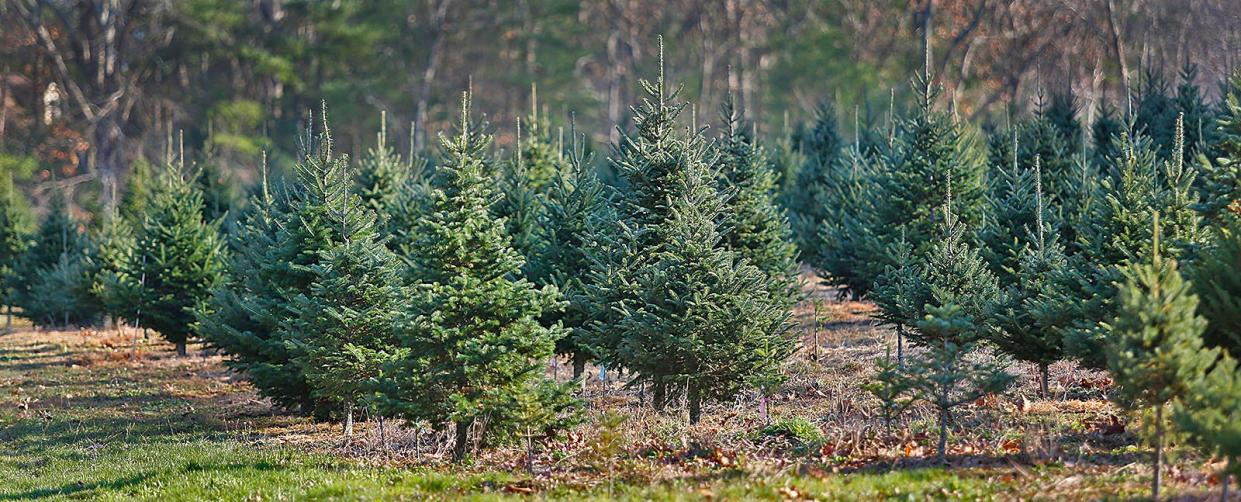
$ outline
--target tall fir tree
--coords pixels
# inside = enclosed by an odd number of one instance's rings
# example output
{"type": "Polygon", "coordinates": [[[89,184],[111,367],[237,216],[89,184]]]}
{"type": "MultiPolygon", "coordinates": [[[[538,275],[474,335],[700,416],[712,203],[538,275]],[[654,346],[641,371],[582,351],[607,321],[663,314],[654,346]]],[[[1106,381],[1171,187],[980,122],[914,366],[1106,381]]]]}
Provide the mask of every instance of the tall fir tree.
{"type": "Polygon", "coordinates": [[[817,257],[819,230],[827,217],[826,211],[831,207],[826,205],[834,202],[829,194],[824,193],[837,183],[841,171],[838,166],[845,144],[839,132],[838,119],[834,105],[829,101],[823,101],[816,110],[813,124],[802,136],[800,144],[805,161],[795,174],[792,185],[784,195],[786,200],[784,204],[788,209],[794,237],[801,255],[804,259],[812,260],[817,257]]]}
{"type": "Polygon", "coordinates": [[[559,322],[569,332],[556,342],[556,353],[568,356],[572,360],[574,380],[581,378],[587,361],[595,357],[587,339],[593,309],[586,288],[587,277],[585,273],[592,265],[588,255],[593,228],[609,203],[609,193],[596,174],[591,172],[589,159],[585,158],[577,138],[573,138],[574,146],[569,155],[569,170],[566,175],[556,178],[549,187],[545,211],[538,240],[539,248],[534,254],[529,269],[532,282],[539,286],[552,285],[561,291],[567,304],[564,310],[544,312],[543,324],[549,327],[559,322]]]}
{"type": "Polygon", "coordinates": [[[727,128],[718,142],[719,153],[715,161],[722,188],[732,194],[723,211],[729,227],[723,238],[724,245],[733,250],[770,277],[778,289],[772,293],[788,295],[796,292],[796,247],[791,241],[791,231],[784,213],[775,203],[776,187],[776,176],[763,148],[747,128],[741,113],[730,96],[723,106],[721,117],[727,128]]]}
{"type": "Polygon", "coordinates": [[[993,341],[1000,350],[1016,359],[1033,363],[1039,366],[1040,396],[1048,396],[1048,366],[1064,357],[1062,332],[1067,320],[1056,312],[1041,310],[1040,298],[1057,285],[1052,275],[1068,267],[1067,260],[1057,239],[1054,228],[1046,219],[1046,204],[1043,194],[1037,156],[1034,172],[1034,204],[1030,211],[1035,219],[1031,228],[1026,226],[1031,242],[1018,251],[1017,262],[1013,267],[1011,279],[1004,287],[1005,293],[997,307],[995,321],[998,331],[993,341]]]}
{"type": "MultiPolygon", "coordinates": [[[[1192,174],[1186,170],[1176,154],[1170,161],[1159,162],[1148,138],[1125,133],[1117,140],[1120,157],[1113,159],[1100,183],[1099,199],[1077,230],[1079,253],[1075,258],[1076,276],[1063,275],[1066,285],[1058,291],[1069,295],[1060,302],[1065,308],[1076,310],[1078,321],[1065,334],[1066,349],[1086,367],[1105,368],[1102,345],[1109,332],[1106,322],[1115,315],[1116,284],[1122,282],[1121,267],[1140,262],[1143,256],[1150,256],[1152,243],[1159,242],[1162,248],[1157,251],[1169,256],[1191,258],[1204,239],[1192,192],[1192,174]],[[1149,215],[1153,211],[1163,212],[1166,223],[1166,239],[1154,240],[1149,215]]],[[[1173,141],[1179,151],[1182,139],[1173,141]]],[[[1183,137],[1174,132],[1174,139],[1183,137]]]]}
{"type": "Polygon", "coordinates": [[[19,301],[17,295],[20,279],[22,257],[30,244],[28,234],[31,230],[28,204],[25,198],[15,190],[11,174],[0,178],[0,298],[6,309],[5,332],[12,329],[13,306],[19,301]]]}
{"type": "Polygon", "coordinates": [[[566,335],[563,329],[540,326],[539,319],[545,311],[560,308],[557,290],[551,285],[538,290],[522,277],[523,258],[514,250],[503,226],[492,221],[491,206],[498,200],[484,153],[491,139],[469,123],[469,97],[467,93],[462,101],[460,129],[451,136],[441,136],[443,164],[437,167],[432,183],[430,212],[420,219],[413,261],[419,282],[413,308],[416,317],[400,341],[403,353],[388,393],[388,403],[395,412],[410,420],[426,420],[437,426],[455,424],[454,458],[461,460],[471,451],[470,429],[477,428],[482,445],[508,438],[521,420],[530,403],[517,407],[511,403],[526,393],[534,393],[545,406],[559,406],[568,388],[547,380],[543,374],[544,362],[553,355],[556,340],[566,335]]]}
{"type": "Polygon", "coordinates": [[[202,194],[195,188],[192,179],[185,178],[184,165],[170,164],[160,176],[158,189],[144,211],[142,224],[137,234],[135,247],[123,274],[113,274],[107,281],[106,288],[112,288],[132,310],[123,316],[136,321],[138,325],[155,330],[175,345],[179,355],[185,355],[187,340],[196,334],[194,313],[209,301],[211,292],[223,279],[226,272],[226,254],[219,230],[220,222],[205,222],[202,194]]]}
{"type": "MultiPolygon", "coordinates": [[[[17,279],[14,283],[16,304],[28,312],[35,312],[41,309],[40,301],[37,297],[36,284],[39,276],[55,267],[61,262],[62,256],[75,258],[80,255],[84,246],[84,240],[80,232],[80,226],[70,213],[64,192],[59,188],[54,188],[48,203],[47,211],[34,233],[32,241],[23,254],[18,267],[17,279]]],[[[35,322],[40,322],[47,319],[39,319],[35,322]]]]}
{"type": "Polygon", "coordinates": [[[293,364],[299,366],[315,397],[340,407],[345,437],[352,436],[355,406],[371,408],[375,403],[374,396],[382,387],[376,382],[396,359],[398,333],[402,326],[401,316],[407,309],[408,292],[402,284],[400,261],[386,248],[378,216],[354,192],[353,177],[347,166],[348,158],[332,157],[330,137],[326,135],[321,153],[297,166],[297,183],[304,189],[304,205],[297,223],[319,230],[323,244],[315,263],[300,270],[310,276],[310,284],[289,305],[289,322],[281,327],[276,337],[286,341],[293,364]]]}
{"type": "Polygon", "coordinates": [[[948,186],[952,184],[953,212],[966,228],[979,229],[985,206],[985,163],[975,150],[973,136],[949,114],[935,110],[934,104],[940,90],[932,84],[929,75],[923,75],[915,82],[919,103],[910,117],[900,121],[891,161],[893,168],[880,173],[879,188],[872,196],[876,201],[877,227],[888,229],[889,235],[884,241],[890,242],[898,229],[904,228],[907,238],[917,253],[925,252],[938,237],[948,186]]]}
{"type": "MultiPolygon", "coordinates": [[[[708,159],[691,152],[672,181],[671,218],[649,229],[664,244],[653,250],[655,257],[637,270],[633,283],[637,297],[622,307],[626,312],[617,328],[625,335],[620,349],[627,369],[638,379],[652,382],[665,393],[656,400],[685,391],[690,423],[698,423],[704,402],[733,398],[755,376],[780,372],[780,365],[797,346],[791,323],[792,296],[772,295],[773,285],[789,287],[789,278],[777,279],[749,263],[726,246],[720,222],[726,208],[724,196],[718,191],[708,159]]],[[[690,136],[687,151],[703,151],[700,138],[690,136]]]]}
{"type": "Polygon", "coordinates": [[[1161,232],[1156,212],[1149,263],[1133,263],[1123,269],[1124,283],[1118,290],[1116,317],[1110,321],[1110,335],[1103,346],[1109,369],[1118,387],[1110,396],[1121,407],[1129,411],[1150,410],[1154,415],[1150,425],[1154,447],[1154,470],[1151,495],[1158,500],[1162,474],[1165,409],[1179,397],[1189,392],[1190,384],[1204,373],[1217,356],[1216,351],[1203,350],[1202,335],[1208,322],[1196,313],[1198,300],[1178,270],[1176,259],[1162,259],[1159,242],[1161,232]]]}
{"type": "MultiPolygon", "coordinates": [[[[292,316],[289,307],[297,296],[308,293],[314,276],[310,273],[328,247],[318,236],[331,232],[321,226],[308,230],[304,223],[320,221],[309,217],[311,210],[306,188],[297,183],[286,185],[284,190],[273,193],[267,179],[267,171],[264,165],[260,191],[252,199],[249,211],[240,219],[232,237],[228,260],[229,276],[213,290],[210,301],[196,315],[206,343],[227,354],[226,365],[245,375],[262,396],[269,398],[279,406],[327,419],[335,410],[332,404],[316,397],[301,367],[292,361],[293,356],[281,330],[292,316]]],[[[307,153],[299,162],[305,164],[313,161],[313,154],[307,153]]]]}
{"type": "Polygon", "coordinates": [[[721,193],[714,158],[698,131],[684,128],[675,122],[685,105],[675,99],[679,91],[667,92],[661,52],[659,77],[655,82],[641,81],[646,97],[635,110],[636,133],[622,131],[612,162],[625,187],[618,198],[614,219],[595,233],[590,259],[595,265],[588,288],[594,313],[590,334],[604,365],[629,369],[634,383],[652,386],[652,405],[661,410],[674,398],[687,392],[691,421],[699,420],[703,402],[733,396],[745,383],[757,381],[757,375],[775,373],[796,342],[790,331],[787,299],[771,294],[775,281],[724,245],[723,238],[733,223],[724,219],[724,206],[734,189],[721,193]]]}

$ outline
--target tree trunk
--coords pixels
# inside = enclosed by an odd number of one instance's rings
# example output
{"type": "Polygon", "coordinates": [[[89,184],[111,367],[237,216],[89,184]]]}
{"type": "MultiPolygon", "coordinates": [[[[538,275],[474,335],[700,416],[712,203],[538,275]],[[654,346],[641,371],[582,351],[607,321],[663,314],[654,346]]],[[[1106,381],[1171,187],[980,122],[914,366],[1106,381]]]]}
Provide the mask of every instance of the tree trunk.
{"type": "Polygon", "coordinates": [[[760,396],[760,404],[759,409],[760,417],[764,425],[768,425],[770,423],[769,408],[769,401],[768,397],[765,393],[760,396]]]}
{"type": "Polygon", "coordinates": [[[344,414],[342,428],[344,438],[348,439],[352,437],[354,430],[354,407],[352,402],[349,402],[344,405],[344,414]]]}
{"type": "Polygon", "coordinates": [[[1163,440],[1163,424],[1162,420],[1163,414],[1163,405],[1156,405],[1155,414],[1155,434],[1154,469],[1152,483],[1152,498],[1158,501],[1161,483],[1161,476],[1163,456],[1162,454],[1163,440]]]}
{"type": "Polygon", "coordinates": [[[940,418],[939,422],[940,428],[940,433],[938,445],[938,459],[941,464],[946,464],[946,454],[947,428],[949,420],[949,411],[943,408],[940,412],[940,418]]]}
{"type": "Polygon", "coordinates": [[[1232,460],[1229,459],[1221,479],[1221,502],[1227,502],[1229,497],[1230,480],[1232,468],[1232,460]]]}
{"type": "Polygon", "coordinates": [[[1049,365],[1046,363],[1040,363],[1040,391],[1042,398],[1046,399],[1048,397],[1049,379],[1049,365]]]}
{"type": "Polygon", "coordinates": [[[469,429],[472,423],[472,419],[456,422],[455,441],[453,455],[454,461],[460,463],[466,458],[469,448],[469,429]]]}
{"type": "Polygon", "coordinates": [[[578,354],[573,355],[573,378],[575,381],[581,378],[584,372],[586,363],[586,359],[584,355],[578,354]]]}
{"type": "Polygon", "coordinates": [[[183,340],[176,342],[176,350],[178,355],[183,357],[187,355],[187,342],[183,340]]]}
{"type": "Polygon", "coordinates": [[[898,366],[902,368],[904,367],[903,344],[903,327],[898,327],[897,332],[897,346],[898,366]]]}
{"type": "Polygon", "coordinates": [[[662,413],[666,404],[666,385],[662,382],[656,381],[652,383],[653,392],[652,399],[652,407],[657,411],[662,413]]]}
{"type": "Polygon", "coordinates": [[[13,319],[12,306],[10,305],[6,305],[6,317],[5,332],[7,333],[12,331],[12,317],[13,319]]]}
{"type": "Polygon", "coordinates": [[[701,402],[702,400],[700,390],[698,384],[690,384],[688,387],[688,394],[687,399],[688,403],[689,423],[692,425],[696,424],[700,421],[701,415],[701,402]]]}

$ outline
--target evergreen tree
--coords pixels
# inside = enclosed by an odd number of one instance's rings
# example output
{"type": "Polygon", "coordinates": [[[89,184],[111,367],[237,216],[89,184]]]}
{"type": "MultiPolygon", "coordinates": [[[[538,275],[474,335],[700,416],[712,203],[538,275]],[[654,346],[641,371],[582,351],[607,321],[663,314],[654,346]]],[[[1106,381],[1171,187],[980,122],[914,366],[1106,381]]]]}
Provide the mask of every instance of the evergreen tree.
{"type": "Polygon", "coordinates": [[[56,264],[49,268],[40,270],[33,279],[32,288],[28,296],[28,305],[24,306],[23,314],[37,324],[45,326],[79,326],[95,324],[99,319],[99,310],[91,290],[92,284],[91,279],[81,254],[61,254],[56,264]]]}
{"type": "Polygon", "coordinates": [[[719,141],[719,153],[716,162],[722,189],[732,194],[725,206],[723,212],[730,228],[723,238],[724,245],[737,253],[770,277],[777,288],[774,294],[796,294],[796,248],[791,241],[791,232],[784,214],[775,203],[776,182],[775,175],[763,149],[746,129],[741,112],[730,97],[724,105],[721,115],[727,129],[719,141]]]}
{"type": "MultiPolygon", "coordinates": [[[[16,304],[22,308],[24,312],[35,312],[41,309],[36,289],[38,278],[61,263],[62,256],[77,257],[82,251],[84,242],[79,230],[79,223],[70,215],[64,192],[55,187],[49,200],[47,212],[38,227],[33,237],[33,242],[26,249],[17,268],[17,278],[14,282],[16,304]]],[[[33,321],[40,322],[47,319],[31,317],[33,321]]],[[[74,260],[66,260],[66,265],[74,260]]]]}
{"type": "Polygon", "coordinates": [[[1057,285],[1051,275],[1068,267],[1067,259],[1055,237],[1054,230],[1046,221],[1044,200],[1036,157],[1036,167],[1034,171],[1035,191],[1035,202],[1031,212],[1036,218],[1030,231],[1032,245],[1026,245],[1019,251],[1018,262],[1012,269],[1012,277],[997,308],[996,323],[999,331],[993,341],[999,349],[1017,359],[1037,364],[1040,371],[1040,394],[1046,398],[1048,391],[1048,366],[1064,357],[1062,330],[1068,321],[1057,313],[1041,310],[1040,298],[1057,285]]]}
{"type": "Polygon", "coordinates": [[[496,218],[503,221],[514,248],[522,257],[528,258],[533,254],[538,246],[537,235],[539,221],[542,217],[543,207],[542,196],[534,184],[534,179],[526,161],[522,144],[521,126],[519,121],[517,137],[518,145],[517,150],[511,161],[503,163],[499,174],[498,187],[501,196],[492,207],[492,211],[496,218]]]}
{"type": "Polygon", "coordinates": [[[131,164],[131,170],[125,182],[118,208],[121,217],[135,228],[140,225],[148,202],[153,197],[153,192],[156,187],[151,165],[143,159],[138,159],[131,164]]]}
{"type": "MultiPolygon", "coordinates": [[[[1105,368],[1103,340],[1109,336],[1106,321],[1115,315],[1116,285],[1122,281],[1121,268],[1151,254],[1152,233],[1148,215],[1155,210],[1166,215],[1168,239],[1162,239],[1160,253],[1190,258],[1203,241],[1200,218],[1193,209],[1192,174],[1185,170],[1177,154],[1163,164],[1162,173],[1149,141],[1142,136],[1131,136],[1126,133],[1118,139],[1121,157],[1115,159],[1100,185],[1099,200],[1078,230],[1080,257],[1076,261],[1078,277],[1066,277],[1070,284],[1060,290],[1072,295],[1062,301],[1062,306],[1077,302],[1078,320],[1065,336],[1066,349],[1086,367],[1105,368]]],[[[1179,139],[1174,142],[1177,152],[1183,143],[1179,139]]]]}
{"type": "Polygon", "coordinates": [[[438,167],[432,182],[431,211],[420,220],[413,260],[419,293],[414,299],[416,317],[407,333],[401,334],[402,359],[396,366],[388,401],[393,410],[409,420],[426,420],[439,427],[453,422],[456,430],[455,459],[463,459],[470,450],[470,428],[478,427],[483,444],[507,438],[520,420],[520,407],[511,406],[514,398],[537,390],[539,400],[552,407],[568,389],[544,378],[542,363],[552,355],[556,340],[565,335],[563,329],[542,327],[538,321],[544,312],[559,307],[555,287],[536,289],[520,275],[523,259],[514,249],[502,226],[493,223],[490,206],[497,200],[484,152],[490,139],[469,124],[469,95],[463,99],[461,129],[451,137],[441,136],[444,163],[438,167]]]}
{"type": "MultiPolygon", "coordinates": [[[[1036,218],[1048,216],[1036,210],[1035,187],[1037,180],[1033,169],[1019,167],[1015,148],[1007,166],[993,166],[990,178],[991,187],[988,199],[988,208],[979,237],[981,242],[980,251],[987,263],[990,271],[997,277],[998,283],[1006,287],[1013,283],[1022,253],[1031,243],[1036,218]]],[[[1036,156],[1031,165],[1037,164],[1041,166],[1041,158],[1036,156]]]]}
{"type": "Polygon", "coordinates": [[[927,339],[936,341],[927,345],[927,350],[915,358],[908,373],[911,377],[913,387],[921,398],[937,410],[940,432],[937,452],[940,463],[945,462],[948,429],[953,421],[952,413],[955,408],[963,404],[970,403],[985,395],[1001,392],[1011,384],[1012,376],[1004,372],[1000,366],[968,357],[977,347],[974,334],[982,330],[973,317],[954,304],[949,303],[939,307],[929,306],[927,316],[917,324],[918,331],[927,339]]]}
{"type": "Polygon", "coordinates": [[[1230,218],[1216,229],[1214,244],[1194,265],[1189,272],[1195,293],[1200,297],[1199,313],[1208,320],[1204,341],[1210,346],[1222,348],[1232,355],[1241,355],[1241,273],[1241,219],[1237,218],[1230,218]]]}
{"type": "MultiPolygon", "coordinates": [[[[252,198],[251,209],[238,222],[228,255],[230,275],[212,290],[210,302],[196,314],[205,341],[229,355],[225,362],[232,369],[244,374],[263,396],[286,408],[295,408],[324,419],[334,412],[333,405],[312,395],[312,389],[300,366],[293,363],[290,348],[285,342],[282,330],[291,316],[289,307],[298,296],[307,294],[314,277],[310,272],[329,247],[316,236],[330,233],[330,229],[319,226],[310,230],[304,223],[321,221],[310,217],[307,189],[295,182],[278,194],[271,193],[264,165],[261,191],[252,198]]],[[[314,161],[312,154],[308,154],[299,162],[306,164],[314,161]]]]}
{"type": "Polygon", "coordinates": [[[882,360],[877,358],[875,362],[876,372],[871,382],[862,386],[866,391],[880,401],[880,413],[883,419],[887,439],[892,438],[892,422],[911,407],[916,401],[917,396],[913,395],[912,379],[903,372],[902,363],[892,360],[890,347],[882,360]]]}
{"type": "Polygon", "coordinates": [[[399,261],[386,247],[375,212],[364,206],[361,198],[352,193],[353,183],[345,158],[332,158],[330,138],[320,154],[297,166],[297,182],[304,190],[304,202],[298,223],[324,232],[319,235],[325,243],[316,262],[302,270],[311,277],[308,288],[296,296],[289,307],[289,322],[281,327],[276,337],[286,341],[293,364],[299,366],[315,397],[342,407],[343,429],[346,437],[352,435],[354,406],[368,403],[378,388],[374,381],[383,375],[383,368],[394,361],[397,335],[400,329],[400,316],[406,309],[407,291],[401,286],[399,261]]]}
{"type": "Polygon", "coordinates": [[[1236,360],[1225,353],[1203,377],[1193,381],[1181,401],[1176,404],[1174,415],[1176,424],[1210,453],[1224,458],[1226,462],[1221,482],[1222,494],[1221,500],[1229,500],[1230,477],[1241,477],[1241,369],[1237,365],[1236,360]]]}
{"type": "Polygon", "coordinates": [[[1078,108],[1078,102],[1070,86],[1059,91],[1051,93],[1049,102],[1043,107],[1041,102],[1038,112],[1038,117],[1052,126],[1056,132],[1066,152],[1077,152],[1083,148],[1083,131],[1081,122],[1077,120],[1078,108]]]}
{"type": "Polygon", "coordinates": [[[594,173],[589,170],[590,161],[582,157],[583,153],[575,137],[575,147],[569,156],[570,166],[567,175],[556,178],[549,187],[544,218],[538,240],[540,247],[534,255],[529,267],[532,280],[538,286],[552,285],[562,292],[567,304],[563,311],[544,312],[543,325],[550,326],[560,323],[570,332],[556,342],[556,353],[569,356],[573,365],[573,376],[575,380],[581,377],[587,361],[595,357],[587,339],[593,309],[586,288],[588,278],[585,273],[592,265],[588,256],[592,229],[609,202],[605,187],[594,173]]]}
{"type": "Polygon", "coordinates": [[[871,294],[871,299],[879,310],[877,316],[882,323],[893,327],[897,335],[897,360],[900,365],[904,366],[904,341],[909,331],[921,320],[922,309],[925,304],[924,289],[919,264],[910,245],[902,235],[901,239],[893,243],[887,251],[889,264],[876,281],[875,287],[871,294]]]}
{"type": "Polygon", "coordinates": [[[356,192],[365,206],[377,214],[381,221],[389,220],[400,210],[404,193],[411,181],[411,172],[408,166],[387,142],[386,112],[381,112],[381,125],[378,133],[376,146],[368,150],[361,160],[360,165],[356,172],[356,192]]]}
{"type": "Polygon", "coordinates": [[[133,228],[120,217],[119,213],[114,212],[105,216],[102,224],[90,240],[90,245],[85,257],[86,274],[90,281],[90,291],[98,308],[115,319],[130,311],[123,295],[118,295],[108,288],[108,277],[126,277],[127,267],[131,260],[136,242],[133,228]]]}
{"type": "Polygon", "coordinates": [[[17,295],[23,256],[29,244],[28,235],[30,228],[28,207],[25,198],[16,192],[11,175],[0,178],[0,299],[6,307],[5,332],[11,330],[12,322],[12,308],[18,300],[17,295]]]}
{"type": "Polygon", "coordinates": [[[1090,125],[1093,150],[1092,163],[1100,166],[1107,165],[1111,159],[1119,158],[1120,154],[1117,140],[1125,131],[1124,126],[1118,118],[1116,110],[1105,100],[1101,100],[1094,123],[1090,125]]]}
{"type": "Polygon", "coordinates": [[[1144,73],[1133,90],[1132,130],[1150,138],[1154,152],[1162,159],[1168,158],[1171,154],[1173,139],[1173,124],[1179,112],[1177,104],[1170,92],[1170,83],[1164,78],[1161,68],[1150,67],[1144,73]]]}
{"type": "Polygon", "coordinates": [[[971,320],[970,325],[974,331],[924,331],[920,329],[910,332],[910,338],[917,343],[929,346],[942,344],[938,334],[949,333],[960,334],[966,337],[949,340],[960,345],[989,336],[992,330],[987,325],[1000,298],[1000,292],[995,278],[987,268],[977,249],[967,241],[965,224],[959,220],[951,208],[953,197],[949,195],[941,226],[941,239],[925,254],[920,266],[920,276],[913,284],[911,305],[921,305],[920,312],[922,318],[932,314],[932,308],[944,308],[951,305],[971,320]]]}
{"type": "Polygon", "coordinates": [[[876,201],[877,227],[887,229],[890,233],[902,228],[915,251],[920,254],[926,251],[939,235],[940,220],[950,182],[954,203],[953,211],[967,228],[979,228],[985,207],[985,164],[975,151],[972,136],[949,115],[932,109],[939,90],[931,84],[929,76],[925,76],[916,85],[920,103],[912,116],[900,121],[892,156],[892,168],[879,174],[879,189],[870,196],[876,201]]]}
{"type": "MultiPolygon", "coordinates": [[[[687,157],[674,183],[670,220],[650,229],[662,243],[654,259],[642,264],[633,283],[638,297],[624,307],[626,313],[618,327],[625,337],[620,348],[626,366],[637,379],[651,381],[668,390],[686,390],[690,423],[698,423],[703,402],[731,398],[755,375],[774,373],[797,345],[790,321],[792,299],[770,294],[775,280],[734,253],[724,243],[718,224],[725,208],[708,163],[700,154],[687,157]]],[[[688,151],[702,150],[697,138],[689,138],[688,151]]]]}
{"type": "Polygon", "coordinates": [[[652,385],[652,404],[659,410],[683,391],[687,392],[691,422],[700,419],[702,402],[732,396],[745,384],[774,373],[795,344],[788,320],[791,305],[787,297],[769,294],[778,283],[724,245],[723,239],[733,223],[724,220],[724,207],[733,190],[721,193],[711,153],[699,133],[678,126],[675,119],[685,105],[676,101],[677,91],[667,93],[661,57],[660,76],[655,82],[641,81],[647,97],[635,111],[636,134],[622,132],[612,162],[624,182],[613,221],[596,234],[590,257],[595,266],[589,289],[594,314],[590,333],[604,364],[629,370],[635,383],[652,385]]]}
{"type": "Polygon", "coordinates": [[[794,238],[803,258],[809,260],[817,258],[818,235],[832,203],[836,202],[829,192],[836,183],[841,171],[838,164],[845,145],[839,133],[835,108],[830,101],[824,101],[818,106],[813,126],[802,136],[801,149],[806,161],[798,170],[793,180],[794,184],[785,195],[794,238]]]}
{"type": "Polygon", "coordinates": [[[209,223],[205,221],[202,195],[175,165],[170,165],[161,177],[159,189],[148,203],[132,254],[123,275],[113,274],[107,281],[107,287],[115,290],[123,302],[134,310],[125,314],[126,318],[135,319],[141,327],[153,329],[176,345],[178,354],[185,355],[187,339],[195,334],[194,312],[208,302],[212,289],[220,283],[226,271],[225,251],[219,232],[220,221],[209,223]]]}
{"type": "Polygon", "coordinates": [[[877,219],[875,194],[879,193],[876,174],[890,169],[885,152],[876,152],[866,157],[856,147],[846,152],[844,159],[840,161],[849,170],[840,172],[836,183],[824,193],[831,196],[821,202],[827,215],[820,228],[817,251],[810,262],[829,274],[823,281],[829,285],[842,287],[841,293],[859,298],[871,293],[876,280],[891,263],[880,259],[891,236],[887,234],[890,230],[882,226],[877,219]]]}
{"type": "Polygon", "coordinates": [[[792,214],[792,209],[789,204],[798,188],[795,184],[797,180],[797,173],[807,160],[800,144],[800,135],[797,130],[802,126],[795,128],[790,125],[788,112],[786,110],[783,115],[783,123],[780,133],[772,144],[771,161],[776,178],[777,192],[776,201],[786,213],[792,214]]]}
{"type": "Polygon", "coordinates": [[[1116,316],[1110,323],[1110,335],[1104,347],[1108,367],[1118,387],[1110,396],[1121,407],[1130,411],[1153,409],[1154,470],[1152,496],[1157,499],[1159,495],[1163,455],[1164,410],[1171,402],[1189,392],[1189,384],[1202,375],[1217,356],[1214,351],[1203,350],[1202,335],[1208,322],[1195,313],[1199,301],[1179,274],[1176,260],[1161,260],[1159,242],[1160,231],[1156,219],[1152,250],[1152,261],[1148,264],[1135,263],[1124,268],[1125,283],[1118,291],[1116,316]]]}
{"type": "Polygon", "coordinates": [[[1218,221],[1226,213],[1230,212],[1234,215],[1241,215],[1241,69],[1233,75],[1215,127],[1218,140],[1212,161],[1203,162],[1203,174],[1202,201],[1200,208],[1205,216],[1212,221],[1218,221]]]}
{"type": "Polygon", "coordinates": [[[203,217],[206,222],[224,221],[233,211],[237,204],[238,194],[234,183],[221,160],[214,152],[207,151],[195,166],[197,172],[193,180],[193,184],[196,190],[202,194],[203,204],[203,217]]]}

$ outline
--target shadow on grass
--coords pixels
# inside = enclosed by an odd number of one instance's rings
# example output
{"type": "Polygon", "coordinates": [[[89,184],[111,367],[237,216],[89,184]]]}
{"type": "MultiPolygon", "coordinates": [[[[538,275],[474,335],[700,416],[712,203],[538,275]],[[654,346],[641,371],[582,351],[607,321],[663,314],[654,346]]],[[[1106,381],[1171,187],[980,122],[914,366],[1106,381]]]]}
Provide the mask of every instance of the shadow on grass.
{"type": "Polygon", "coordinates": [[[88,498],[92,492],[117,492],[143,483],[150,479],[158,477],[177,477],[197,472],[250,471],[271,471],[277,469],[276,465],[266,461],[257,461],[252,463],[231,463],[220,465],[202,465],[196,462],[191,462],[180,468],[154,472],[146,472],[116,479],[86,483],[80,481],[66,484],[58,487],[39,488],[17,493],[0,493],[0,500],[34,500],[56,496],[71,496],[75,498],[88,498]]]}

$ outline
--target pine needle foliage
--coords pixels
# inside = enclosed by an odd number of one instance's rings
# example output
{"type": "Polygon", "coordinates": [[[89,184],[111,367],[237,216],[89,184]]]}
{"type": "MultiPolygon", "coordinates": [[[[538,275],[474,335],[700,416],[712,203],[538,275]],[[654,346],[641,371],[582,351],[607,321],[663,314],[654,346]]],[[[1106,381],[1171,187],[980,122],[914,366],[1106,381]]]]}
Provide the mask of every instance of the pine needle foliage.
{"type": "Polygon", "coordinates": [[[733,250],[770,277],[777,289],[773,294],[791,295],[796,291],[796,247],[791,241],[791,231],[784,213],[775,203],[776,176],[765,150],[751,133],[731,95],[722,107],[721,118],[726,128],[718,143],[719,154],[716,158],[716,169],[719,174],[721,189],[731,194],[723,210],[728,228],[723,240],[726,247],[733,250]]]}
{"type": "Polygon", "coordinates": [[[477,428],[481,445],[509,439],[520,420],[512,401],[525,393],[538,392],[539,401],[552,408],[563,402],[568,388],[545,379],[543,365],[553,354],[556,340],[566,335],[562,327],[546,328],[538,322],[545,312],[562,307],[557,290],[552,285],[537,289],[522,276],[523,258],[515,251],[503,225],[492,220],[491,206],[498,200],[485,152],[491,138],[470,123],[468,93],[462,100],[462,118],[458,131],[440,137],[443,163],[437,167],[431,185],[429,212],[419,222],[412,261],[418,282],[412,308],[415,317],[399,341],[402,352],[388,396],[388,403],[402,418],[427,421],[438,427],[455,423],[456,439],[453,456],[460,461],[471,452],[470,429],[477,428]]]}
{"type": "Polygon", "coordinates": [[[574,379],[581,378],[587,361],[595,357],[587,338],[593,311],[587,289],[587,272],[592,266],[589,255],[593,228],[610,201],[609,191],[590,168],[591,162],[585,158],[577,138],[573,138],[575,147],[569,154],[569,170],[565,176],[558,177],[549,185],[545,212],[538,241],[540,248],[534,253],[529,268],[532,281],[538,286],[553,285],[561,292],[567,304],[563,311],[549,311],[544,314],[543,322],[547,327],[559,323],[570,332],[556,342],[556,353],[569,356],[572,362],[574,379]]]}
{"type": "Polygon", "coordinates": [[[220,221],[208,222],[204,220],[202,195],[176,164],[170,164],[161,176],[159,189],[148,203],[143,215],[143,223],[136,235],[136,245],[123,274],[114,274],[108,279],[106,287],[113,289],[125,305],[129,305],[134,310],[124,313],[125,318],[136,320],[139,326],[152,329],[177,346],[178,354],[185,355],[187,339],[197,334],[194,313],[209,300],[211,290],[222,281],[226,272],[226,253],[219,231],[220,221]]]}
{"type": "Polygon", "coordinates": [[[1162,259],[1159,251],[1159,229],[1157,219],[1150,263],[1135,263],[1123,268],[1124,282],[1118,292],[1116,316],[1109,323],[1110,335],[1104,347],[1108,367],[1118,387],[1110,396],[1123,409],[1134,411],[1154,409],[1153,440],[1155,447],[1155,474],[1153,484],[1153,497],[1159,496],[1165,407],[1190,391],[1190,384],[1207,370],[1217,357],[1217,351],[1203,349],[1202,335],[1208,322],[1196,313],[1198,298],[1182,278],[1175,260],[1162,259]]]}
{"type": "Polygon", "coordinates": [[[332,403],[340,408],[346,437],[352,433],[353,412],[356,405],[373,406],[378,388],[376,381],[395,358],[397,336],[401,329],[409,295],[402,285],[400,261],[387,248],[379,226],[379,217],[353,192],[354,181],[345,157],[333,157],[329,138],[321,147],[321,153],[298,165],[295,175],[304,197],[298,219],[288,223],[315,230],[321,245],[318,258],[309,265],[294,266],[310,279],[307,288],[294,297],[288,307],[288,321],[276,332],[276,337],[285,341],[293,364],[297,365],[317,400],[332,403]]]}
{"type": "Polygon", "coordinates": [[[937,410],[939,427],[938,460],[945,463],[948,431],[953,421],[953,412],[955,408],[989,394],[999,393],[1011,385],[1013,377],[1005,372],[1000,365],[970,356],[979,346],[971,339],[981,328],[972,316],[952,303],[936,307],[928,307],[928,314],[917,326],[919,332],[927,339],[937,341],[927,345],[927,350],[914,358],[908,373],[912,379],[912,385],[922,399],[937,410]]]}

